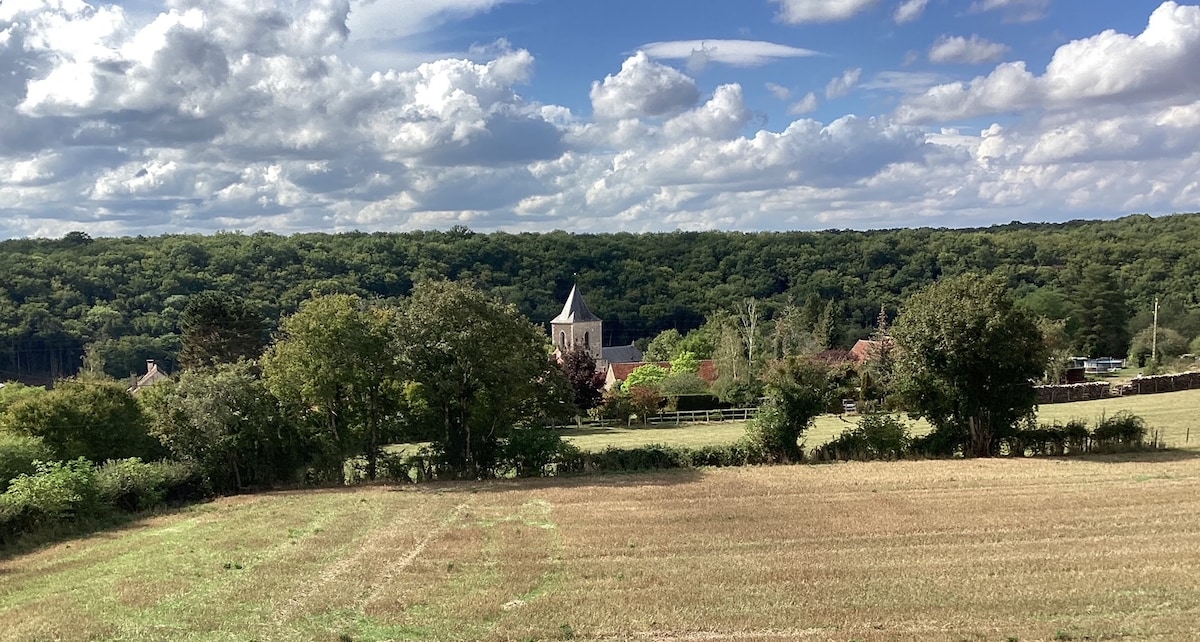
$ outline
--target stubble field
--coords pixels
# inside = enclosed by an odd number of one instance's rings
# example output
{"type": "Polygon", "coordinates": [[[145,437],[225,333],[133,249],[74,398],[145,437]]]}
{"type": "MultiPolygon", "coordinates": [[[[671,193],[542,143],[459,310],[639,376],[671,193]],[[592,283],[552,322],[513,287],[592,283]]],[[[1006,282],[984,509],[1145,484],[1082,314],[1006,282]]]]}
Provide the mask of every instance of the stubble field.
{"type": "Polygon", "coordinates": [[[1193,640],[1200,634],[1200,460],[1186,451],[1117,458],[910,462],[674,471],[643,475],[276,493],[223,499],[0,562],[0,640],[560,640],[1193,640]]]}

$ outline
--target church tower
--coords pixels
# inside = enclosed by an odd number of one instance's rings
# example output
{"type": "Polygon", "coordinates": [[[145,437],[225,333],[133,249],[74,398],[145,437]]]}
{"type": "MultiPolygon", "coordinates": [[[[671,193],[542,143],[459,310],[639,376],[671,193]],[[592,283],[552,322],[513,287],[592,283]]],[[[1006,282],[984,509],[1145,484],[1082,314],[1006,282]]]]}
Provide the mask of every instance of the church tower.
{"type": "Polygon", "coordinates": [[[564,352],[576,346],[580,347],[588,352],[600,366],[603,361],[602,334],[602,321],[589,310],[577,285],[574,285],[560,314],[551,321],[552,342],[559,352],[564,352]]]}

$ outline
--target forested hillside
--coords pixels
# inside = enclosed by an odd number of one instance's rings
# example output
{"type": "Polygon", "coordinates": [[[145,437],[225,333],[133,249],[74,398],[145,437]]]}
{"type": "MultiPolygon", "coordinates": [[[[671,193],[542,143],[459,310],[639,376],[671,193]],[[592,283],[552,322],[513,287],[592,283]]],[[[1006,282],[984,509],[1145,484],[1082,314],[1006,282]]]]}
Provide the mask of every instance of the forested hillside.
{"type": "Polygon", "coordinates": [[[92,239],[78,232],[56,240],[11,240],[0,243],[0,379],[46,380],[78,371],[85,352],[111,376],[143,370],[147,357],[173,365],[179,348],[179,317],[192,296],[209,289],[243,297],[272,324],[312,294],[342,292],[389,299],[407,296],[416,281],[440,276],[470,281],[512,303],[535,322],[544,323],[556,314],[573,281],[578,281],[592,310],[604,319],[606,344],[626,343],[671,328],[686,330],[699,326],[708,314],[754,296],[769,308],[786,302],[833,301],[840,312],[836,335],[843,345],[869,333],[882,305],[893,312],[909,293],[941,276],[973,271],[1002,274],[1021,303],[1046,317],[1064,319],[1071,338],[1079,342],[1102,315],[1122,323],[1129,334],[1149,324],[1151,303],[1157,295],[1164,302],[1161,322],[1190,339],[1200,334],[1200,214],[1161,217],[1133,216],[1114,221],[1080,221],[1061,224],[1015,224],[975,230],[918,229],[776,233],[717,232],[609,235],[474,233],[462,228],[441,232],[274,235],[265,233],[92,239]]]}

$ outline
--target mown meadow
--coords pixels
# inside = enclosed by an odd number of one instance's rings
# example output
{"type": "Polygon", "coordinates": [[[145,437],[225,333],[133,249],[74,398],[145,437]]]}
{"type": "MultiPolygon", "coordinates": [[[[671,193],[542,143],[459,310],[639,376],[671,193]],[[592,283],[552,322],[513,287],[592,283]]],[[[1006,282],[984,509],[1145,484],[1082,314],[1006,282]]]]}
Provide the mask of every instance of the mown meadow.
{"type": "Polygon", "coordinates": [[[1200,458],[1188,451],[1136,455],[1057,459],[914,461],[692,470],[594,477],[270,493],[224,499],[142,519],[125,528],[63,543],[0,562],[0,640],[722,640],[1008,640],[1193,639],[1200,634],[1200,458]]]}
{"type": "MultiPolygon", "coordinates": [[[[366,486],[341,489],[283,491],[231,497],[149,515],[115,529],[52,544],[0,561],[0,640],[779,640],[1007,640],[1196,639],[1200,623],[1200,455],[1190,448],[1143,453],[1055,458],[938,460],[683,470],[546,479],[366,486]]],[[[1088,418],[1129,408],[1175,443],[1200,404],[1200,393],[1195,391],[1042,407],[1042,421],[1088,418]]]]}

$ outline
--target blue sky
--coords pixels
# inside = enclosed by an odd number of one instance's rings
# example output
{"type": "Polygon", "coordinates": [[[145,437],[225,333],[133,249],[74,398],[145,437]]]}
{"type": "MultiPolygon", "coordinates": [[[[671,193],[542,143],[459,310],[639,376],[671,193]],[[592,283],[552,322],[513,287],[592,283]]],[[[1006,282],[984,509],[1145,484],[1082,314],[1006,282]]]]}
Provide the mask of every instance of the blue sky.
{"type": "Polygon", "coordinates": [[[607,0],[132,0],[117,3],[74,0],[3,0],[0,17],[0,237],[55,236],[77,229],[98,235],[264,229],[277,232],[426,229],[465,225],[480,231],[867,228],[930,225],[951,227],[1196,211],[1200,206],[1200,6],[1183,2],[1048,0],[607,0]]]}

